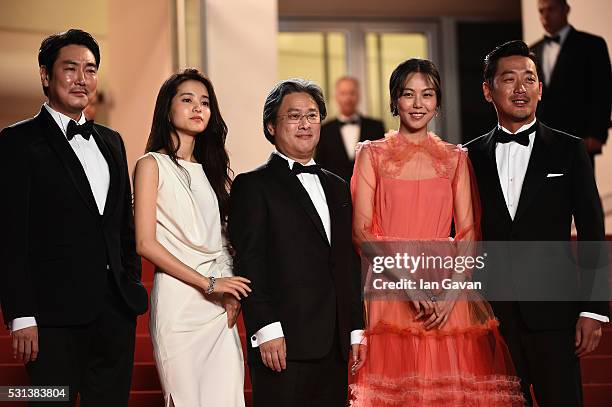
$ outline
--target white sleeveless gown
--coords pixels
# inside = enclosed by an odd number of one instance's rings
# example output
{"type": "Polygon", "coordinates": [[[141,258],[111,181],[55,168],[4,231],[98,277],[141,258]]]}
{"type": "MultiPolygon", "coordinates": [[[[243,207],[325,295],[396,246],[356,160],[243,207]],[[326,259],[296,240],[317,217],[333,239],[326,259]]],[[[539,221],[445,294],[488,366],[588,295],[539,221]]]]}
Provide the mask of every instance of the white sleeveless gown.
{"type": "MultiPolygon", "coordinates": [[[[164,393],[166,406],[172,398],[176,407],[202,407],[207,406],[244,407],[244,368],[242,350],[236,327],[230,330],[227,326],[227,316],[223,307],[208,300],[201,291],[161,271],[156,269],[151,296],[150,330],[157,367],[164,393]]],[[[232,275],[231,259],[224,247],[217,200],[200,164],[183,161],[178,161],[189,173],[189,180],[181,169],[177,167],[167,155],[158,153],[147,153],[156,159],[159,171],[156,237],[160,244],[181,261],[204,276],[226,277],[232,275]]]]}

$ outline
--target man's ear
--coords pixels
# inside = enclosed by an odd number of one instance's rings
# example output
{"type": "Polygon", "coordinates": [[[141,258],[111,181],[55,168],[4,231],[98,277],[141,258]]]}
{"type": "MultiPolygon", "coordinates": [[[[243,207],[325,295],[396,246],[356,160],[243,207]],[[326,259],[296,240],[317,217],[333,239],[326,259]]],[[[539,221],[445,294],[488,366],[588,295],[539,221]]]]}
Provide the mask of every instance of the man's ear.
{"type": "Polygon", "coordinates": [[[273,124],[271,123],[267,123],[266,126],[269,132],[272,136],[275,136],[275,128],[273,124]]]}
{"type": "Polygon", "coordinates": [[[539,84],[538,101],[541,101],[542,95],[543,85],[541,81],[540,80],[539,84]]]}
{"type": "Polygon", "coordinates": [[[487,102],[492,103],[492,98],[491,94],[492,90],[490,87],[489,83],[486,81],[485,80],[482,84],[482,88],[484,97],[487,102]]]}
{"type": "Polygon", "coordinates": [[[46,68],[45,66],[40,66],[40,70],[39,71],[40,73],[41,83],[43,87],[49,87],[49,73],[46,68]]]}

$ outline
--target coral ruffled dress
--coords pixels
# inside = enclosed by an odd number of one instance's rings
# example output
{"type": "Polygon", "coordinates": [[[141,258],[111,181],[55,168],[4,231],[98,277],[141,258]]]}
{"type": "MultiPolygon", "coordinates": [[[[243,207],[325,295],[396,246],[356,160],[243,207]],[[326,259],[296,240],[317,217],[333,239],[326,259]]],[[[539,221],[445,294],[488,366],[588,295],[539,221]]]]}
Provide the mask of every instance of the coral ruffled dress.
{"type": "MultiPolygon", "coordinates": [[[[356,407],[375,406],[463,406],[522,406],[524,402],[507,348],[497,328],[498,324],[486,300],[471,297],[471,301],[463,300],[457,301],[442,329],[425,330],[422,321],[414,321],[415,310],[410,301],[366,299],[368,357],[351,387],[352,398],[351,405],[356,407]]],[[[363,143],[358,146],[354,173],[351,183],[354,205],[354,236],[356,244],[374,241],[449,241],[453,221],[455,226],[454,241],[475,241],[479,239],[479,200],[467,153],[460,147],[444,142],[432,133],[415,144],[396,131],[381,140],[363,143]]]]}

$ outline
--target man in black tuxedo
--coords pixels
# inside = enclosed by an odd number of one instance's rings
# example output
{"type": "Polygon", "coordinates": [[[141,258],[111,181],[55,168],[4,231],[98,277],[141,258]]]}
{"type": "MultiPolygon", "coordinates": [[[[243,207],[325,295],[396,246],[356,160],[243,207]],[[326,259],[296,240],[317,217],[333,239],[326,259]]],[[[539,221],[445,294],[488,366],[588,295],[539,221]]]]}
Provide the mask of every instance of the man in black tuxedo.
{"type": "Polygon", "coordinates": [[[359,114],[357,108],[359,101],[359,82],[355,77],[345,76],[338,79],[335,86],[335,96],[340,112],[338,117],[323,124],[321,128],[321,136],[316,152],[315,158],[318,164],[341,177],[349,183],[352,176],[355,156],[355,148],[358,142],[366,140],[374,140],[382,138],[384,134],[384,126],[382,122],[359,114]]]}
{"type": "MultiPolygon", "coordinates": [[[[584,143],[581,139],[553,129],[536,119],[536,108],[542,94],[542,86],[538,76],[537,60],[523,41],[511,41],[496,48],[485,57],[483,90],[485,99],[493,104],[497,112],[498,126],[488,133],[471,141],[466,145],[476,176],[482,202],[482,237],[488,241],[570,241],[572,216],[575,221],[579,241],[601,241],[604,237],[604,228],[599,197],[588,155],[584,143]]],[[[601,322],[609,322],[609,311],[607,302],[516,302],[491,302],[496,316],[500,321],[500,329],[508,344],[526,398],[532,405],[528,387],[532,384],[539,407],[558,406],[581,406],[582,400],[579,358],[596,349],[601,337],[601,322]]],[[[516,283],[515,274],[522,271],[518,268],[507,270],[517,300],[523,295],[525,286],[516,283]]],[[[509,261],[519,260],[528,254],[522,253],[509,261]]],[[[557,274],[559,282],[568,276],[557,274]]]]}
{"type": "Polygon", "coordinates": [[[234,265],[236,275],[247,277],[252,283],[252,292],[242,301],[248,342],[248,355],[255,407],[266,406],[286,407],[305,406],[345,406],[347,401],[347,359],[351,348],[355,365],[363,362],[365,349],[360,344],[364,325],[361,299],[359,261],[352,245],[351,223],[352,213],[351,197],[346,181],[314,164],[313,156],[320,134],[320,122],[327,112],[320,87],[309,81],[294,79],[278,83],[267,97],[264,108],[263,123],[265,136],[277,148],[266,164],[250,172],[238,175],[232,185],[229,224],[230,239],[235,251],[234,265]]]}
{"type": "Polygon", "coordinates": [[[595,155],[600,154],[607,139],[612,103],[612,78],[610,60],[606,43],[603,38],[579,31],[567,23],[570,7],[565,0],[538,0],[538,9],[541,23],[548,35],[533,45],[532,49],[541,63],[543,76],[543,96],[538,108],[538,118],[551,127],[568,133],[583,139],[593,164],[595,155]],[[580,113],[576,114],[576,105],[567,100],[580,101],[580,113]]]}
{"type": "Polygon", "coordinates": [[[91,35],[81,30],[73,29],[49,36],[42,42],[38,56],[41,82],[48,100],[36,116],[3,129],[0,135],[0,190],[5,192],[0,202],[0,212],[4,218],[1,249],[0,295],[4,321],[12,332],[14,356],[25,363],[31,385],[46,386],[69,386],[71,401],[55,405],[73,405],[79,392],[82,406],[127,406],[131,381],[135,336],[136,315],[144,313],[147,307],[147,293],[140,281],[141,265],[135,250],[131,191],[124,145],[119,134],[113,130],[86,120],[82,112],[95,94],[100,55],[97,43],[91,35]]]}

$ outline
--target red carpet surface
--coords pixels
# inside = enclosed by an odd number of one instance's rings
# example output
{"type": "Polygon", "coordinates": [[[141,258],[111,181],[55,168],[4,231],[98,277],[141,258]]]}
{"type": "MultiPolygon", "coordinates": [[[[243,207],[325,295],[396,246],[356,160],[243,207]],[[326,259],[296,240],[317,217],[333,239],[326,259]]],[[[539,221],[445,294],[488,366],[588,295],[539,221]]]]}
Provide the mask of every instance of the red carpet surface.
{"type": "MultiPolygon", "coordinates": [[[[163,407],[163,398],[154,361],[153,353],[148,328],[148,313],[138,318],[134,369],[130,399],[130,407],[163,407]]],[[[612,328],[611,324],[605,324],[603,337],[597,351],[581,360],[585,407],[606,407],[612,405],[612,328]]],[[[28,379],[23,365],[15,362],[12,357],[10,337],[7,331],[1,325],[0,330],[0,386],[15,385],[28,385],[28,379]]],[[[150,263],[143,261],[143,282],[150,292],[152,283],[153,269],[150,263]]],[[[247,369],[245,384],[245,391],[246,405],[251,407],[251,387],[247,369]]],[[[238,325],[244,353],[245,351],[245,332],[241,318],[238,325]]],[[[16,403],[0,402],[0,406],[22,406],[26,403],[16,403]]]]}

